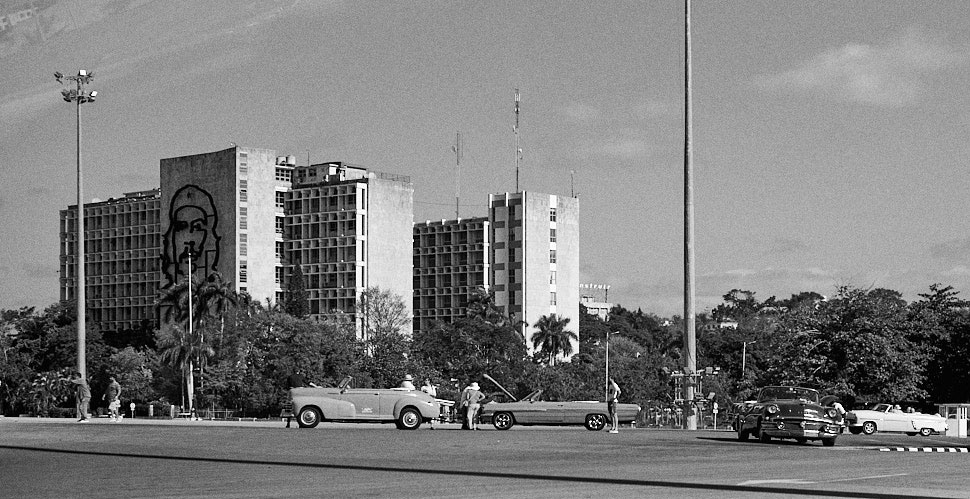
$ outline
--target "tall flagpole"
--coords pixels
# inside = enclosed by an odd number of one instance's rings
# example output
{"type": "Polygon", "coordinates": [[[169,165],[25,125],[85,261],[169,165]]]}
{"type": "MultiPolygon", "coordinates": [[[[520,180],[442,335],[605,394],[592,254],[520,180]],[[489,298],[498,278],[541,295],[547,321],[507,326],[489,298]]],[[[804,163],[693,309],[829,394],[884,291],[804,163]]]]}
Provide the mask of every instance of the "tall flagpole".
{"type": "Polygon", "coordinates": [[[685,135],[684,140],[685,202],[684,259],[685,265],[684,294],[685,380],[685,430],[697,430],[697,417],[695,407],[695,392],[694,388],[696,364],[695,299],[694,223],[693,175],[692,152],[692,121],[691,80],[691,33],[690,29],[691,11],[691,0],[685,0],[685,135]]]}

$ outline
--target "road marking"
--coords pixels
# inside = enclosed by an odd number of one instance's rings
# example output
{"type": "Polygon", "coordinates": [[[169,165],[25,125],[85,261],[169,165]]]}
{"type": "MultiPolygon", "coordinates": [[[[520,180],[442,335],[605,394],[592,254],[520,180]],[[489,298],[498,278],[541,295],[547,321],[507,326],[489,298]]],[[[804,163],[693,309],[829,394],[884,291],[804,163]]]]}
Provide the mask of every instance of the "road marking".
{"type": "Polygon", "coordinates": [[[868,476],[838,479],[824,480],[790,479],[777,479],[751,480],[739,483],[738,486],[760,485],[773,484],[782,484],[805,485],[821,483],[829,483],[851,481],[877,479],[904,476],[908,475],[908,473],[868,476]]]}
{"type": "Polygon", "coordinates": [[[964,447],[896,447],[894,448],[878,448],[880,452],[943,452],[951,453],[966,453],[970,452],[970,448],[964,447]]]}
{"type": "Polygon", "coordinates": [[[825,480],[822,482],[826,483],[839,482],[860,480],[864,480],[884,478],[904,476],[908,475],[908,473],[899,473],[897,474],[878,475],[872,476],[856,477],[839,479],[825,480]]]}
{"type": "Polygon", "coordinates": [[[769,479],[765,480],[751,480],[739,483],[738,486],[754,485],[775,484],[813,484],[817,482],[815,482],[802,479],[769,479]]]}

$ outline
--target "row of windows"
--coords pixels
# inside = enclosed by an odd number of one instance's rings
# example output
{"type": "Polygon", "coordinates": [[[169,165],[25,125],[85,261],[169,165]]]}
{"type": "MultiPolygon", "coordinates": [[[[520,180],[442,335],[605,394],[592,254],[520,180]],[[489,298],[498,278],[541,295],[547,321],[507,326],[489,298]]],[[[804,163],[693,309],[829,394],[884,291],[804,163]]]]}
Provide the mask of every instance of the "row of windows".
{"type": "Polygon", "coordinates": [[[479,265],[484,264],[485,258],[483,251],[469,252],[420,255],[413,256],[413,268],[446,267],[450,266],[479,265]]]}

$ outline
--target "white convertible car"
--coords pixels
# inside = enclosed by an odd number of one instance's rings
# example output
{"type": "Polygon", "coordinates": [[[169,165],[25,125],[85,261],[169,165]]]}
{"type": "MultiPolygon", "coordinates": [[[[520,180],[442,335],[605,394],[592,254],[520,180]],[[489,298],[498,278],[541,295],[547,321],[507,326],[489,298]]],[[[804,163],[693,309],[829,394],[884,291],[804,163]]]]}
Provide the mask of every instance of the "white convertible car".
{"type": "Polygon", "coordinates": [[[849,430],[853,434],[862,434],[871,435],[877,431],[894,432],[902,432],[912,436],[917,434],[928,436],[934,433],[945,434],[947,429],[947,420],[941,416],[925,414],[917,412],[902,412],[894,411],[891,404],[880,403],[874,405],[871,409],[850,411],[846,416],[846,420],[849,430]]]}

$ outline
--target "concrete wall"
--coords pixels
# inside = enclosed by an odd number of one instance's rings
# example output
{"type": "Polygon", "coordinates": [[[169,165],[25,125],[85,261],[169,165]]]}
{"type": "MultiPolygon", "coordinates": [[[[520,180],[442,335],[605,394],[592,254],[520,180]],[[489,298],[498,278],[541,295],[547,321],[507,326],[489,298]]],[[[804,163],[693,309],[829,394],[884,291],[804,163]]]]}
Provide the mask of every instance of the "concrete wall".
{"type": "MultiPolygon", "coordinates": [[[[413,183],[370,178],[367,187],[367,234],[366,257],[367,277],[364,288],[376,286],[400,295],[405,303],[408,315],[412,317],[413,281],[412,259],[413,251],[413,183]]],[[[410,323],[406,332],[411,333],[410,323]]]]}

